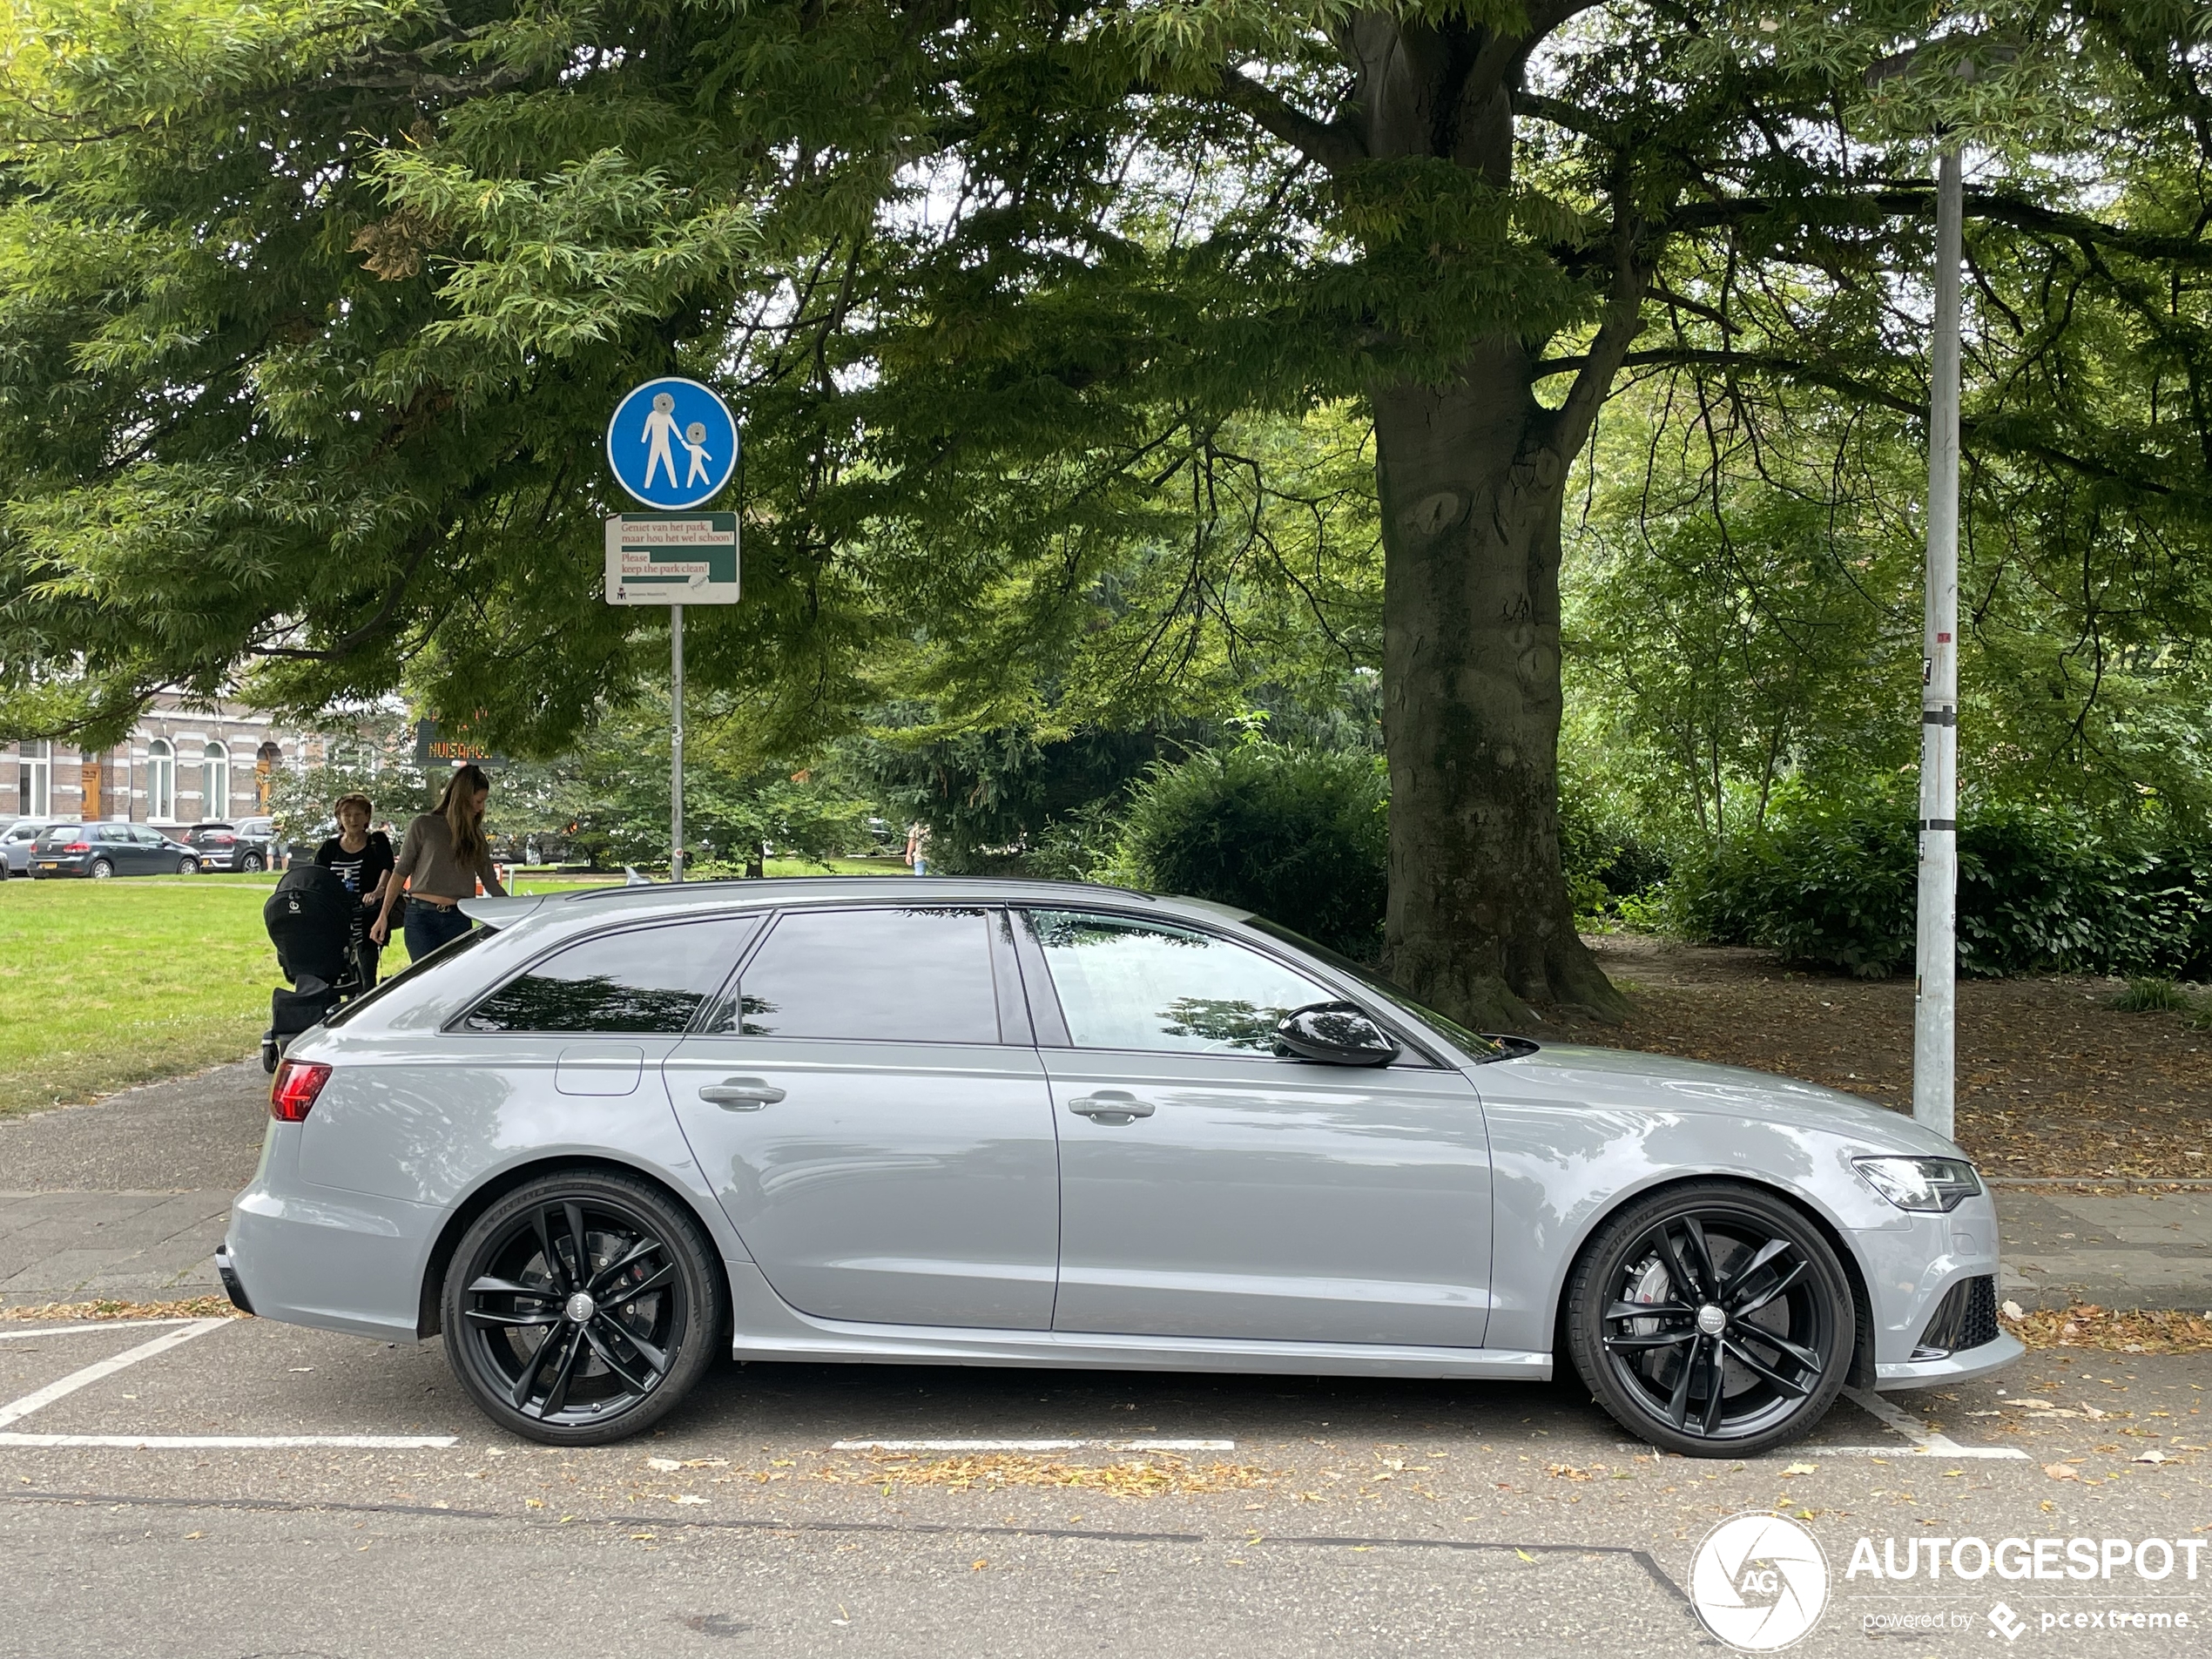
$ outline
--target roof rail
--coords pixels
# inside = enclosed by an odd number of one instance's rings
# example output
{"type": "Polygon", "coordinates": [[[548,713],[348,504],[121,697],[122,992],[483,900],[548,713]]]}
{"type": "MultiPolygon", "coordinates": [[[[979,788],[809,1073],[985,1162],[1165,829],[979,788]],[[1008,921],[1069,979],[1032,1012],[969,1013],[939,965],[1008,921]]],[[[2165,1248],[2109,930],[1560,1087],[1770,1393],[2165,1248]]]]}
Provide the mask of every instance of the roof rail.
{"type": "Polygon", "coordinates": [[[754,891],[771,885],[781,888],[819,886],[830,883],[898,886],[911,882],[947,887],[978,885],[1033,887],[1063,892],[1074,888],[1157,903],[1157,895],[1138,890],[1088,882],[1022,876],[961,876],[895,878],[833,873],[829,874],[764,879],[730,877],[687,881],[624,883],[571,892],[564,895],[565,901],[583,901],[614,895],[635,895],[646,887],[656,893],[733,886],[754,891]]]}

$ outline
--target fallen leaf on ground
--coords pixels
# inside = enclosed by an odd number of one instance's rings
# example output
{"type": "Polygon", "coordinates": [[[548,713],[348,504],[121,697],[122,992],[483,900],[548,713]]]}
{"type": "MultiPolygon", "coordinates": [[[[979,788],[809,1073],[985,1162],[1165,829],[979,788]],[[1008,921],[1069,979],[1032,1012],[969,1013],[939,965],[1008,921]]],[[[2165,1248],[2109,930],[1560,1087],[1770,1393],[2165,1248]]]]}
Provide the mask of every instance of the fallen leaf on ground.
{"type": "Polygon", "coordinates": [[[2008,1310],[2004,1322],[2029,1348],[2083,1348],[2126,1352],[2175,1353],[2212,1352],[2212,1318],[2180,1312],[2152,1310],[2109,1310],[2095,1305],[2077,1304],[2061,1311],[2037,1310],[2015,1318],[2008,1310]]]}
{"type": "Polygon", "coordinates": [[[1810,1474],[1817,1472],[1817,1465],[1810,1462],[1797,1461],[1788,1465],[1782,1473],[1784,1477],[1810,1474]]]}
{"type": "Polygon", "coordinates": [[[2049,1477],[2055,1480],[2080,1481],[2080,1476],[2076,1470],[2063,1463],[2055,1463],[2044,1466],[2044,1473],[2049,1477]]]}
{"type": "Polygon", "coordinates": [[[145,1302],[100,1299],[79,1303],[51,1303],[0,1310],[0,1320],[17,1321],[95,1320],[165,1318],[249,1318],[224,1298],[211,1296],[170,1301],[145,1302]]]}

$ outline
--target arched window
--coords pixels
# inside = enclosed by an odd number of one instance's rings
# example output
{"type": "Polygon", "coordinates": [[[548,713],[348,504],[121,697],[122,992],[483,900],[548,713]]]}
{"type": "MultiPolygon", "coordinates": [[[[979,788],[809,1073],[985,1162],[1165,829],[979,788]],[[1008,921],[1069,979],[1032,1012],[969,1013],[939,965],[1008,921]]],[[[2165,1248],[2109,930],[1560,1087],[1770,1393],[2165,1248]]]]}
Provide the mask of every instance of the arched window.
{"type": "Polygon", "coordinates": [[[147,750],[145,793],[148,820],[172,820],[174,817],[176,782],[173,746],[165,738],[155,738],[149,743],[147,750]]]}
{"type": "Polygon", "coordinates": [[[51,811],[51,761],[50,744],[44,740],[25,741],[20,745],[20,809],[24,816],[45,818],[51,811]]]}
{"type": "Polygon", "coordinates": [[[230,809],[230,760],[227,749],[219,742],[209,741],[205,747],[203,758],[203,816],[211,819],[227,819],[230,809]]]}

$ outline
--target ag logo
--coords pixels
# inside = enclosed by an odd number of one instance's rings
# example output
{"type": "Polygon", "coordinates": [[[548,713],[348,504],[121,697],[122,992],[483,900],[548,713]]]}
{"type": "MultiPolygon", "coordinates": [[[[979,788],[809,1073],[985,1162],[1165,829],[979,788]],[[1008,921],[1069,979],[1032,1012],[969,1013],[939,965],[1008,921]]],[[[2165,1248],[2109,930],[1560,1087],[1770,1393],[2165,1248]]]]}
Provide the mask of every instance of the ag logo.
{"type": "Polygon", "coordinates": [[[1752,1513],[1730,1517],[1709,1534],[1698,1548],[1692,1568],[1689,1597],[1705,1627],[1725,1645],[1744,1651],[1768,1652],[1788,1647],[1811,1631],[1824,1610],[1828,1594],[1829,1569],[1817,1541],[1802,1526],[1777,1515],[1752,1513]]]}

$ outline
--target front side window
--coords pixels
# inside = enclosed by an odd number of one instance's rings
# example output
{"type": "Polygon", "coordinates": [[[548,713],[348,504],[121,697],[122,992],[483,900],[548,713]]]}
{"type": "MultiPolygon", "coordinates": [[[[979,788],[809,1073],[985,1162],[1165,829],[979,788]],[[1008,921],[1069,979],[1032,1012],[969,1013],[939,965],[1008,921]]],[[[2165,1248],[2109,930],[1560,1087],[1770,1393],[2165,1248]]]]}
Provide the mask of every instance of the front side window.
{"type": "Polygon", "coordinates": [[[496,990],[462,1018],[461,1029],[475,1032],[682,1034],[701,1005],[718,990],[754,924],[750,918],[716,918],[671,926],[641,928],[596,936],[561,949],[496,990]]]}
{"type": "Polygon", "coordinates": [[[1057,911],[1027,912],[1032,933],[1042,948],[1075,1047],[1229,1054],[1273,1054],[1276,1025],[1292,1008],[1338,1000],[1337,994],[1258,952],[1204,933],[1103,914],[1057,911]]]}
{"type": "Polygon", "coordinates": [[[736,1008],[725,1009],[714,1029],[750,1036],[997,1044],[1001,1036],[986,912],[979,907],[887,907],[785,914],[744,972],[736,1008]]]}

